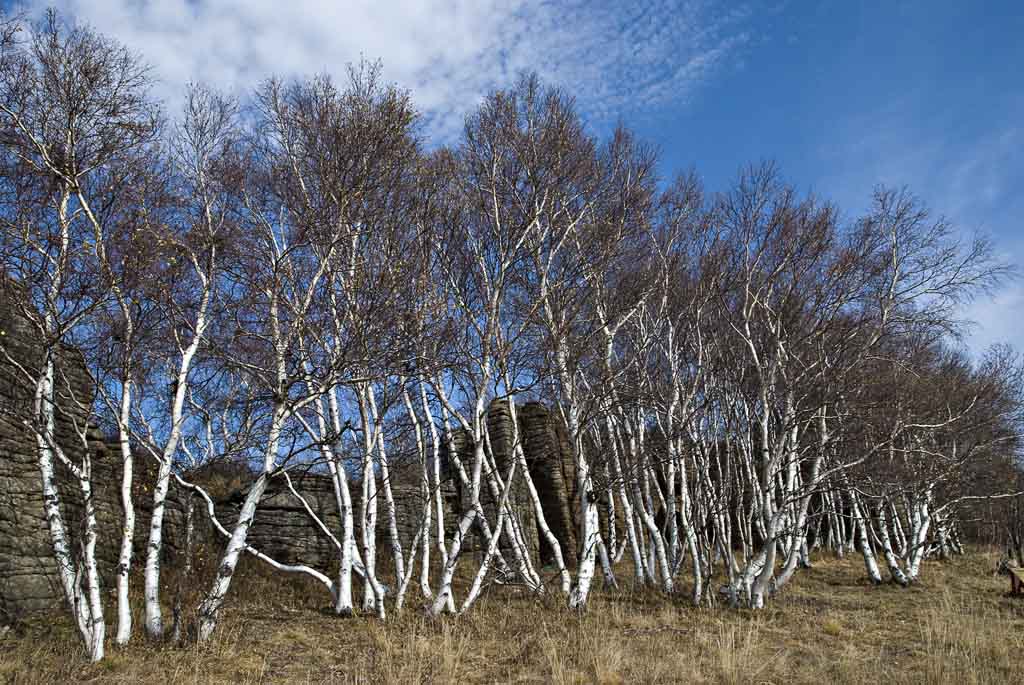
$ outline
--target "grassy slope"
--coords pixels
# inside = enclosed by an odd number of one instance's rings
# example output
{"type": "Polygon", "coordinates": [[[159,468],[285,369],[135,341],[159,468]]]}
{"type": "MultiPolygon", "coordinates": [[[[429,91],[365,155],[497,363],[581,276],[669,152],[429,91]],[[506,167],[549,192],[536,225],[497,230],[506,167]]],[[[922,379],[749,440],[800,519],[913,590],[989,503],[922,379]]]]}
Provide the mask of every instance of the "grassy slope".
{"type": "Polygon", "coordinates": [[[858,558],[817,560],[814,569],[800,573],[786,590],[761,614],[725,609],[692,609],[682,597],[672,601],[649,593],[600,593],[585,616],[564,611],[555,597],[544,602],[515,595],[512,589],[495,589],[465,618],[430,621],[414,608],[384,624],[371,619],[339,619],[316,608],[324,599],[295,584],[281,590],[279,580],[250,567],[240,579],[213,645],[200,649],[151,646],[140,638],[127,650],[111,650],[107,661],[95,667],[85,664],[66,620],[36,620],[0,636],[0,682],[191,683],[325,682],[330,683],[502,682],[613,683],[683,682],[836,683],[848,682],[1009,683],[1024,679],[1024,599],[1007,598],[1008,579],[992,575],[993,558],[980,552],[948,563],[928,563],[922,583],[912,588],[867,586],[858,558]]]}

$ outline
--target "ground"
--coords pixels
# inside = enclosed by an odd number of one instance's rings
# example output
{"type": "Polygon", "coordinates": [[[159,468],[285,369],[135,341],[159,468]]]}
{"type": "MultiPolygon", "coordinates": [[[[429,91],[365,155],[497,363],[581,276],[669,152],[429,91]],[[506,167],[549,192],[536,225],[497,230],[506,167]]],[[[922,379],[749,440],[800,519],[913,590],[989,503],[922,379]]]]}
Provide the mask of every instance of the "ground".
{"type": "Polygon", "coordinates": [[[128,649],[112,649],[102,664],[87,665],[66,619],[44,616],[19,624],[0,637],[0,682],[23,683],[379,683],[549,683],[922,683],[1017,683],[1024,673],[1024,599],[1007,597],[1008,578],[994,574],[995,555],[978,549],[950,562],[927,562],[918,586],[869,586],[858,557],[816,559],[813,569],[802,571],[764,612],[689,608],[685,596],[669,598],[649,592],[599,592],[584,615],[563,609],[558,601],[526,598],[506,588],[495,588],[466,617],[430,620],[415,606],[384,623],[368,618],[341,619],[317,607],[324,599],[309,588],[293,584],[281,588],[280,579],[250,565],[232,589],[233,597],[211,646],[179,648],[149,644],[139,636],[128,649]]]}

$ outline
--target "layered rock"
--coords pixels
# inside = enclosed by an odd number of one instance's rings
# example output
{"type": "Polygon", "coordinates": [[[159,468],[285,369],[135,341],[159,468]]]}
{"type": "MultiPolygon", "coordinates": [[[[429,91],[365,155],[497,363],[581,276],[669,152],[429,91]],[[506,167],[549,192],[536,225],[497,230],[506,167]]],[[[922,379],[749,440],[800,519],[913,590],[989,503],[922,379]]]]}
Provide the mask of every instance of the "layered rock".
{"type": "MultiPolygon", "coordinates": [[[[32,389],[18,365],[32,371],[40,362],[40,349],[30,323],[0,294],[0,621],[31,611],[58,608],[63,603],[49,530],[44,517],[36,440],[27,423],[32,414],[32,389]]],[[[91,421],[95,387],[80,352],[63,348],[58,358],[57,440],[72,461],[79,464],[88,452],[93,466],[92,486],[98,526],[97,558],[108,588],[119,552],[123,519],[120,501],[121,462],[119,448],[91,421]]],[[[575,466],[563,425],[542,403],[532,402],[517,408],[518,431],[530,473],[540,494],[546,520],[571,561],[575,547],[575,466]]],[[[338,555],[334,543],[312,519],[281,478],[273,479],[258,509],[248,537],[250,544],[285,563],[301,563],[324,569],[334,568],[338,555]]],[[[418,463],[398,464],[392,470],[392,489],[395,498],[400,539],[407,550],[422,522],[423,500],[418,463]]],[[[316,514],[337,537],[341,526],[330,476],[311,472],[293,476],[293,483],[316,514]]],[[[515,434],[507,401],[493,402],[487,417],[487,431],[495,466],[504,479],[512,460],[515,434]]],[[[149,523],[155,463],[137,454],[134,493],[136,508],[135,564],[142,565],[149,523]]],[[[530,552],[549,564],[552,554],[539,532],[531,499],[521,474],[516,477],[509,498],[511,510],[524,535],[530,552]]],[[[75,550],[83,523],[81,492],[73,475],[58,462],[56,475],[64,520],[75,550]]],[[[172,561],[182,534],[183,509],[180,492],[172,484],[165,516],[165,562],[172,561]]],[[[442,493],[446,503],[446,530],[450,536],[468,503],[450,469],[442,493]]],[[[234,522],[245,488],[237,487],[219,500],[216,509],[225,526],[234,522]]],[[[473,444],[468,434],[458,430],[453,438],[467,468],[472,462],[473,444]]],[[[484,486],[481,499],[491,523],[497,519],[496,495],[484,486]]],[[[383,501],[378,503],[382,558],[386,557],[387,525],[383,501]]],[[[200,515],[197,520],[201,540],[210,532],[200,515]]],[[[359,492],[359,482],[352,482],[353,496],[359,492]]],[[[248,480],[248,473],[240,473],[240,483],[248,480]]]]}
{"type": "MultiPolygon", "coordinates": [[[[13,618],[27,612],[57,608],[64,603],[53,554],[52,539],[44,514],[36,438],[27,423],[32,415],[32,389],[19,365],[32,372],[40,362],[40,352],[32,326],[11,303],[10,293],[0,300],[0,620],[13,618]]],[[[91,481],[98,528],[97,559],[104,584],[110,585],[118,558],[124,519],[120,498],[122,466],[118,444],[104,437],[91,412],[96,389],[81,354],[70,348],[61,349],[56,366],[56,440],[72,462],[80,465],[88,452],[92,467],[91,481]]],[[[72,542],[72,549],[77,549],[84,522],[81,491],[74,475],[56,459],[55,474],[65,526],[72,542]]],[[[134,496],[136,503],[135,554],[137,561],[145,553],[154,467],[137,457],[134,496]]],[[[183,511],[177,494],[172,488],[165,515],[165,554],[171,557],[176,547],[183,511]]]]}
{"type": "MultiPolygon", "coordinates": [[[[50,534],[44,515],[36,437],[27,424],[32,414],[32,387],[19,365],[31,373],[40,364],[39,351],[34,344],[35,334],[28,321],[6,299],[0,302],[0,431],[0,618],[16,616],[28,611],[51,608],[61,596],[50,534]]],[[[120,531],[122,518],[116,482],[118,470],[99,429],[90,422],[89,410],[94,392],[91,379],[80,356],[74,350],[61,350],[57,364],[57,383],[56,440],[73,462],[80,463],[87,449],[92,454],[94,467],[94,497],[101,534],[97,555],[102,571],[109,573],[117,559],[119,541],[106,545],[109,530],[120,531]]],[[[76,479],[58,462],[55,467],[65,524],[73,541],[78,541],[83,522],[81,494],[76,479]]]]}
{"type": "MultiPolygon", "coordinates": [[[[283,478],[278,477],[271,480],[256,512],[247,540],[250,545],[278,561],[288,564],[302,564],[323,570],[334,568],[338,561],[338,551],[334,542],[309,515],[302,503],[291,491],[283,478]]],[[[412,469],[395,468],[392,472],[392,488],[395,504],[399,539],[404,549],[408,550],[422,522],[423,496],[419,481],[413,477],[412,469]]],[[[332,480],[328,474],[310,471],[300,475],[292,475],[292,483],[296,491],[337,539],[341,538],[341,522],[332,480]]],[[[216,510],[223,524],[229,527],[235,521],[246,490],[239,489],[216,503],[216,510]]],[[[383,497],[378,503],[378,557],[387,557],[388,530],[383,497]]],[[[451,511],[446,511],[446,529],[450,532],[454,525],[451,511]]],[[[359,481],[349,483],[354,495],[360,491],[359,481]]],[[[355,516],[358,525],[359,499],[354,496],[355,516]]]]}
{"type": "MultiPolygon", "coordinates": [[[[574,457],[564,424],[554,416],[547,406],[539,402],[527,402],[517,411],[527,464],[539,496],[546,521],[553,534],[560,542],[564,556],[568,559],[573,558],[576,550],[576,482],[574,457]]],[[[554,562],[552,551],[541,535],[539,550],[542,563],[549,564],[554,562]]]]}
{"type": "MultiPolygon", "coordinates": [[[[562,547],[563,554],[569,563],[574,558],[576,543],[575,497],[576,493],[575,464],[565,427],[543,402],[528,402],[517,407],[518,437],[521,443],[529,472],[538,493],[546,522],[562,547]]],[[[554,562],[553,552],[538,527],[533,505],[524,479],[520,473],[515,478],[509,497],[510,508],[520,525],[530,552],[546,565],[554,562]]],[[[507,401],[494,401],[489,408],[487,416],[487,432],[496,467],[503,478],[507,474],[512,456],[514,433],[507,401]]],[[[468,470],[473,454],[472,437],[461,429],[453,435],[457,450],[468,470]]],[[[497,504],[491,491],[483,484],[480,500],[490,521],[497,519],[497,504]]],[[[461,510],[468,506],[467,493],[461,493],[461,510]]],[[[479,548],[481,542],[475,535],[471,542],[479,548]]],[[[502,548],[508,548],[503,539],[502,548]]]]}

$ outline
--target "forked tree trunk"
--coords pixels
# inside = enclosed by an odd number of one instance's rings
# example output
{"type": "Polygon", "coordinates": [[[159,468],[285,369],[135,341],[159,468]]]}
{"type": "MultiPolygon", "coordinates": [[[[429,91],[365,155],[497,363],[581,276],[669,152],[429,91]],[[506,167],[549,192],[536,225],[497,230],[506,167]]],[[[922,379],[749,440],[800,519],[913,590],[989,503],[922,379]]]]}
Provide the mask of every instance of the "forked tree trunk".
{"type": "Polygon", "coordinates": [[[871,583],[876,585],[882,582],[881,574],[871,541],[869,529],[858,498],[857,494],[847,489],[846,496],[857,531],[859,547],[865,563],[865,568],[871,583]]]}
{"type": "Polygon", "coordinates": [[[100,603],[99,580],[95,565],[95,516],[88,480],[77,474],[80,486],[85,485],[86,489],[82,491],[86,517],[86,528],[82,547],[83,559],[76,560],[61,510],[61,498],[57,487],[54,466],[55,449],[57,449],[55,423],[54,362],[52,352],[48,350],[42,363],[42,372],[37,381],[34,396],[34,407],[38,462],[41,478],[44,512],[49,528],[58,574],[65,597],[91,661],[98,662],[104,657],[105,624],[100,603]],[[94,556],[92,564],[87,564],[90,553],[94,556]]]}
{"type": "Polygon", "coordinates": [[[153,492],[153,506],[151,515],[144,575],[144,596],[146,631],[151,638],[160,638],[163,634],[163,626],[160,593],[161,556],[163,548],[163,525],[172,467],[181,437],[184,418],[184,409],[191,366],[208,324],[206,313],[210,298],[209,282],[203,279],[205,289],[199,305],[194,334],[189,344],[183,351],[175,383],[175,392],[171,407],[171,430],[160,457],[156,481],[153,492]]]}
{"type": "MultiPolygon", "coordinates": [[[[351,616],[354,612],[354,607],[352,591],[352,577],[356,547],[354,509],[347,471],[339,458],[342,429],[341,417],[336,388],[331,388],[328,393],[328,405],[330,420],[339,444],[335,445],[330,451],[328,466],[332,479],[341,525],[341,532],[337,588],[335,596],[335,613],[344,616],[351,616]]],[[[326,428],[322,416],[318,418],[321,430],[326,434],[326,428]]]]}

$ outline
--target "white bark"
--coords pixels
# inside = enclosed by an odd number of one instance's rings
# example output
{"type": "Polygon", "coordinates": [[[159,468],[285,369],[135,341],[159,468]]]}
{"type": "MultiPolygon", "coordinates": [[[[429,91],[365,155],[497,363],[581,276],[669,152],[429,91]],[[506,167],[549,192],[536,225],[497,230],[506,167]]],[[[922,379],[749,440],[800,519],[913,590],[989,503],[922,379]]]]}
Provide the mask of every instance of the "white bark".
{"type": "MultiPolygon", "coordinates": [[[[542,585],[539,577],[533,567],[518,518],[510,510],[503,520],[502,526],[495,526],[495,536],[500,537],[503,533],[509,541],[516,564],[518,574],[526,585],[533,591],[542,591],[542,585]]],[[[493,501],[501,502],[501,493],[506,486],[501,480],[498,470],[494,447],[491,441],[486,421],[482,425],[485,449],[484,456],[485,476],[493,501]]],[[[509,461],[517,461],[513,453],[509,461]]],[[[513,440],[513,452],[515,448],[513,440]]]]}
{"type": "Polygon", "coordinates": [[[910,579],[902,568],[899,560],[893,549],[888,524],[886,518],[887,518],[884,501],[879,503],[877,510],[876,520],[879,530],[879,538],[885,560],[893,580],[902,586],[906,586],[910,584],[910,579]]]}
{"type": "Polygon", "coordinates": [[[130,442],[129,425],[131,409],[131,396],[133,382],[129,371],[123,381],[119,416],[118,420],[119,444],[122,460],[122,478],[120,495],[124,519],[120,554],[117,569],[117,600],[118,624],[115,642],[120,645],[126,645],[130,639],[132,628],[132,614],[129,595],[129,578],[134,544],[135,514],[132,496],[133,472],[133,456],[130,442]]]}
{"type": "Polygon", "coordinates": [[[876,585],[881,583],[882,579],[877,560],[874,553],[867,524],[857,494],[850,490],[846,490],[847,500],[850,507],[858,535],[860,548],[864,561],[866,571],[871,582],[876,585]]]}
{"type": "Polygon", "coordinates": [[[105,627],[101,611],[96,621],[93,602],[95,595],[86,596],[82,586],[82,573],[73,553],[61,510],[61,498],[57,488],[54,467],[55,450],[59,448],[56,443],[55,422],[54,365],[53,352],[47,349],[42,364],[42,369],[37,381],[34,398],[35,430],[45,518],[49,528],[58,573],[65,598],[75,620],[90,659],[95,662],[101,660],[104,655],[103,639],[105,627]]]}
{"type": "MultiPolygon", "coordinates": [[[[352,591],[352,572],[356,547],[354,510],[347,472],[337,449],[332,449],[328,465],[334,483],[335,493],[341,524],[341,547],[335,608],[336,613],[343,615],[351,615],[354,610],[352,591]]],[[[336,388],[332,388],[328,394],[328,404],[332,426],[340,444],[342,428],[336,388]]]]}
{"type": "Polygon", "coordinates": [[[102,660],[104,653],[105,621],[103,611],[99,572],[96,560],[96,550],[98,527],[90,479],[91,475],[88,468],[83,468],[78,482],[83,496],[85,525],[83,540],[83,556],[82,565],[86,583],[90,625],[90,638],[88,644],[92,661],[102,660]]]}
{"type": "Polygon", "coordinates": [[[361,500],[360,504],[362,557],[366,574],[364,586],[363,611],[375,611],[381,619],[385,618],[386,612],[383,587],[376,575],[376,531],[378,508],[377,476],[373,458],[378,441],[378,425],[371,415],[366,392],[364,388],[357,391],[363,437],[362,448],[363,452],[361,471],[361,500]]]}
{"type": "Polygon", "coordinates": [[[198,608],[198,638],[200,642],[209,640],[217,624],[219,613],[231,583],[240,555],[246,548],[246,540],[255,516],[256,509],[265,490],[277,455],[278,445],[283,424],[288,412],[282,404],[275,403],[264,455],[263,469],[249,489],[228,543],[219,563],[217,575],[198,608]]]}
{"type": "MultiPolygon", "coordinates": [[[[495,535],[490,542],[484,557],[468,593],[458,613],[462,614],[466,613],[479,596],[483,581],[489,571],[491,562],[498,548],[499,536],[495,535]]],[[[517,465],[517,461],[513,459],[508,472],[503,490],[498,501],[498,518],[495,525],[496,529],[500,530],[509,514],[508,505],[508,498],[512,488],[513,479],[517,465]]]]}
{"type": "MultiPolygon", "coordinates": [[[[423,504],[420,539],[412,546],[411,553],[415,556],[415,550],[418,544],[422,545],[419,582],[422,595],[428,600],[432,598],[429,580],[430,548],[430,532],[432,524],[433,496],[430,485],[429,462],[423,437],[421,423],[408,391],[405,378],[401,379],[403,401],[414,430],[414,437],[421,468],[420,479],[420,487],[423,504]]],[[[438,516],[444,515],[440,510],[438,516]]]]}
{"type": "Polygon", "coordinates": [[[163,548],[163,524],[173,462],[181,439],[185,417],[184,408],[193,361],[203,338],[208,325],[207,313],[211,296],[211,282],[209,277],[205,277],[197,262],[192,262],[197,274],[202,282],[203,292],[196,316],[194,332],[187,346],[181,350],[181,356],[175,381],[175,393],[172,400],[170,415],[170,431],[159,458],[157,475],[153,491],[153,504],[148,538],[144,577],[145,619],[147,633],[153,638],[160,638],[163,634],[162,610],[160,603],[160,590],[161,556],[163,548]]]}
{"type": "MultiPolygon", "coordinates": [[[[464,428],[470,428],[474,438],[474,454],[471,477],[462,472],[464,486],[468,486],[470,503],[460,520],[448,552],[448,559],[443,567],[438,590],[430,610],[430,615],[437,616],[454,604],[452,584],[466,535],[477,518],[484,518],[480,501],[480,489],[484,458],[483,428],[482,423],[485,419],[485,397],[482,392],[478,393],[474,409],[472,426],[455,411],[448,400],[443,384],[439,381],[435,381],[435,389],[445,411],[457,417],[464,428]]],[[[445,415],[445,428],[450,447],[449,452],[457,468],[461,471],[461,464],[456,452],[450,428],[445,415]]],[[[488,538],[488,545],[497,545],[498,531],[488,538]]],[[[489,378],[489,364],[485,361],[483,365],[484,378],[489,378]]],[[[486,530],[486,521],[482,521],[481,530],[486,530]]]]}
{"type": "MultiPolygon", "coordinates": [[[[596,494],[588,463],[582,456],[577,463],[577,483],[580,501],[580,550],[576,578],[569,595],[569,607],[573,609],[582,609],[586,605],[596,568],[596,559],[600,542],[599,521],[599,513],[596,494]]],[[[570,430],[570,435],[579,435],[578,421],[570,430]]]]}
{"type": "Polygon", "coordinates": [[[387,520],[389,537],[393,555],[397,585],[405,575],[405,564],[400,537],[398,532],[396,507],[391,484],[389,464],[385,446],[383,426],[379,415],[373,386],[369,385],[366,390],[366,399],[369,405],[370,415],[376,438],[376,443],[383,495],[387,520]]]}

